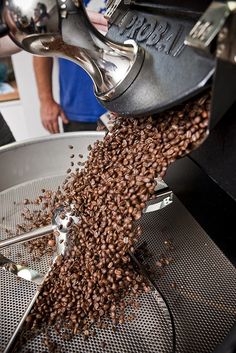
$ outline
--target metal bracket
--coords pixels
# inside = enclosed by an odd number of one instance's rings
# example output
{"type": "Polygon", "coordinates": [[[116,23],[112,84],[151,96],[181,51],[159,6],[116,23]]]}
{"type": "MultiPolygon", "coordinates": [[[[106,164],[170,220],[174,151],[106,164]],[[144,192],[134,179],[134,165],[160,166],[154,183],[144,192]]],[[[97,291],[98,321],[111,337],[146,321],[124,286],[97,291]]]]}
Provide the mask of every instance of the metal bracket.
{"type": "Polygon", "coordinates": [[[109,132],[112,128],[114,124],[115,120],[115,116],[110,112],[109,111],[105,113],[99,117],[99,122],[102,127],[109,132]]]}
{"type": "Polygon", "coordinates": [[[185,44],[189,46],[202,51],[208,54],[210,46],[213,41],[219,33],[224,25],[226,20],[229,16],[231,12],[228,3],[224,3],[213,1],[206,11],[201,17],[195,25],[188,36],[186,37],[185,44]]]}
{"type": "Polygon", "coordinates": [[[107,10],[104,16],[108,21],[110,25],[111,24],[113,23],[122,15],[123,17],[124,13],[124,9],[131,4],[132,0],[109,0],[107,4],[107,10]],[[119,10],[120,7],[120,12],[119,10]]]}
{"type": "MultiPolygon", "coordinates": [[[[207,55],[211,54],[211,49],[216,38],[217,38],[216,49],[216,56],[224,60],[228,60],[233,63],[236,63],[236,46],[235,42],[236,24],[236,1],[220,2],[214,1],[208,8],[193,28],[190,33],[185,40],[185,44],[193,48],[198,50],[207,55]]],[[[215,49],[213,46],[213,50],[215,49]]]]}
{"type": "MultiPolygon", "coordinates": [[[[229,62],[233,64],[236,64],[236,37],[235,39],[236,31],[236,9],[235,11],[228,19],[223,27],[219,33],[218,37],[216,55],[218,59],[224,60],[229,62]]],[[[235,3],[235,8],[236,6],[236,1],[235,3]]]]}
{"type": "Polygon", "coordinates": [[[118,7],[122,1],[123,0],[109,0],[107,6],[107,11],[105,13],[104,17],[108,20],[110,20],[114,14],[118,7]]]}
{"type": "Polygon", "coordinates": [[[216,58],[211,109],[210,129],[212,129],[224,115],[234,102],[235,100],[235,75],[236,53],[236,43],[235,39],[236,27],[236,1],[229,1],[223,2],[217,1],[213,1],[185,39],[185,44],[196,50],[202,54],[216,58]]]}
{"type": "Polygon", "coordinates": [[[168,187],[163,190],[158,191],[155,195],[155,197],[154,199],[147,202],[147,206],[143,211],[143,213],[148,213],[152,212],[157,211],[166,207],[172,203],[173,201],[173,193],[168,187]]]}

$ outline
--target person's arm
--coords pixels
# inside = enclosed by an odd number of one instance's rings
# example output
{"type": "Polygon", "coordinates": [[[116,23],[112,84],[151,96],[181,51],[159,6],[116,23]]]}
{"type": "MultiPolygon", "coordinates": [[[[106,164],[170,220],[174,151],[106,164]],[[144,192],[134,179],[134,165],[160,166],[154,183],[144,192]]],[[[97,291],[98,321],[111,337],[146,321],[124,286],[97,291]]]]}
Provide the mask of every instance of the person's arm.
{"type": "Polygon", "coordinates": [[[21,49],[17,46],[15,44],[10,38],[9,36],[5,36],[1,38],[0,39],[0,57],[10,56],[21,51],[21,49]]]}
{"type": "MultiPolygon", "coordinates": [[[[48,57],[34,57],[33,60],[34,68],[38,90],[38,93],[41,105],[41,118],[43,125],[49,132],[54,133],[59,133],[58,117],[60,116],[64,123],[68,123],[68,120],[61,108],[59,104],[56,103],[53,97],[52,84],[52,79],[53,59],[48,57]]],[[[88,11],[89,18],[95,27],[99,30],[105,32],[107,31],[107,22],[102,15],[97,13],[93,11],[88,11]]]]}
{"type": "Polygon", "coordinates": [[[98,30],[104,33],[106,33],[108,29],[108,23],[107,21],[102,14],[96,12],[91,10],[87,10],[88,16],[91,22],[97,29],[98,30]]]}
{"type": "Polygon", "coordinates": [[[51,133],[58,133],[60,132],[59,128],[58,119],[60,116],[64,124],[68,124],[68,120],[66,116],[58,103],[56,103],[53,96],[52,81],[53,59],[49,57],[33,57],[33,63],[40,102],[40,110],[42,123],[45,128],[51,133]]]}

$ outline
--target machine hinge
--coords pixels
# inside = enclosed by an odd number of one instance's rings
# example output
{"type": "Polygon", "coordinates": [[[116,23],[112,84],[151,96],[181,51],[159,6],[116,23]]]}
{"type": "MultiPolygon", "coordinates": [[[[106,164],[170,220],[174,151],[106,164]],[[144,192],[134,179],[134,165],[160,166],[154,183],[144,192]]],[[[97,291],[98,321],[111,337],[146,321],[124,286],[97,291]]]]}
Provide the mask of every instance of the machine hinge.
{"type": "Polygon", "coordinates": [[[122,9],[123,9],[131,4],[132,0],[109,0],[107,4],[107,10],[104,16],[108,21],[111,24],[115,22],[117,18],[120,14],[119,8],[122,9]]]}
{"type": "Polygon", "coordinates": [[[211,46],[217,37],[217,39],[215,54],[217,57],[221,57],[232,62],[236,63],[234,55],[232,58],[232,52],[231,47],[235,49],[235,40],[233,41],[231,37],[235,34],[235,23],[236,11],[236,1],[232,1],[224,2],[213,1],[202,16],[195,25],[187,37],[186,36],[185,44],[207,55],[212,54],[211,50],[215,48],[211,46]]]}

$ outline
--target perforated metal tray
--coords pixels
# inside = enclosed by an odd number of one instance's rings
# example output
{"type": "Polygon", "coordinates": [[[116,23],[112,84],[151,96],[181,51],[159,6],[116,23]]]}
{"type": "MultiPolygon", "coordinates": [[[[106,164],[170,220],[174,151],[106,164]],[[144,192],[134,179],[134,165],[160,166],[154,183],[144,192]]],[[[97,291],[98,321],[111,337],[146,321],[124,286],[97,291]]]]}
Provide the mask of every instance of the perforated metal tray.
{"type": "MultiPolygon", "coordinates": [[[[147,348],[148,352],[156,352],[157,347],[163,352],[173,352],[173,331],[169,315],[168,310],[157,291],[153,291],[152,293],[144,295],[139,299],[140,309],[135,313],[137,317],[134,321],[120,326],[114,334],[113,329],[97,330],[97,336],[86,341],[83,337],[79,336],[69,342],[65,342],[57,336],[55,332],[51,331],[52,341],[57,343],[62,352],[104,352],[103,344],[107,346],[110,352],[135,352],[139,353],[143,352],[143,347],[147,348]]],[[[0,325],[2,340],[0,347],[5,348],[17,325],[36,289],[34,285],[29,282],[22,280],[18,280],[10,273],[1,271],[1,311],[4,315],[4,322],[2,321],[0,325]]],[[[42,188],[49,188],[55,190],[61,183],[65,176],[59,177],[45,178],[25,183],[14,187],[0,194],[0,203],[4,205],[5,225],[13,229],[21,219],[22,201],[26,198],[33,198],[37,196],[42,188]]],[[[32,256],[28,254],[24,245],[17,245],[3,251],[4,255],[9,257],[16,262],[26,260],[30,267],[37,270],[41,273],[45,273],[48,269],[48,259],[45,255],[39,262],[32,261],[32,256]],[[19,259],[19,254],[23,255],[19,259]]],[[[36,353],[41,352],[46,349],[44,344],[45,334],[41,333],[39,336],[29,339],[20,351],[25,352],[31,351],[36,353]]]]}
{"type": "MultiPolygon", "coordinates": [[[[57,342],[62,352],[122,352],[126,353],[143,352],[160,352],[199,353],[212,352],[217,345],[222,342],[235,321],[236,309],[236,272],[234,268],[203,230],[195,221],[176,197],[173,204],[162,210],[142,217],[141,222],[143,233],[139,246],[145,244],[151,256],[144,259],[144,265],[152,270],[154,282],[166,299],[174,320],[175,333],[167,315],[166,306],[156,292],[143,296],[136,320],[118,328],[116,332],[107,329],[98,332],[97,336],[85,342],[80,336],[69,342],[63,342],[52,332],[52,339],[57,342]],[[159,268],[156,263],[163,255],[174,260],[167,266],[159,268]],[[166,239],[174,245],[170,249],[166,247],[166,239]],[[172,345],[176,334],[176,345],[172,345]]],[[[41,139],[28,143],[0,149],[0,167],[3,172],[0,176],[0,237],[5,238],[4,226],[15,228],[16,224],[21,221],[22,199],[37,196],[42,187],[54,189],[63,181],[65,169],[70,165],[68,144],[74,144],[76,153],[87,154],[86,146],[104,135],[100,133],[74,133],[47,139],[41,139]]],[[[17,279],[11,274],[1,270],[0,277],[0,352],[4,350],[20,319],[27,307],[36,289],[32,283],[17,279]]],[[[3,252],[14,261],[26,260],[30,266],[41,272],[46,272],[49,260],[45,257],[37,263],[33,262],[21,244],[3,252]],[[20,259],[18,253],[23,254],[20,259]]],[[[30,339],[22,348],[21,352],[45,352],[42,336],[30,339]]]]}

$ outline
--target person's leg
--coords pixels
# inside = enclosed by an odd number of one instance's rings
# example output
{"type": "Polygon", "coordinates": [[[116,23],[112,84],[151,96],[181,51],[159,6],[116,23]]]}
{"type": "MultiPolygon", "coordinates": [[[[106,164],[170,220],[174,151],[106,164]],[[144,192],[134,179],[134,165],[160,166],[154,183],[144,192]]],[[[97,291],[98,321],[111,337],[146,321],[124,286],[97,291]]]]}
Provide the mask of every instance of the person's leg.
{"type": "Polygon", "coordinates": [[[64,132],[68,132],[83,131],[95,131],[97,128],[97,123],[78,122],[76,122],[70,121],[69,124],[63,124],[64,132]]]}
{"type": "Polygon", "coordinates": [[[3,146],[16,141],[9,127],[5,121],[3,117],[0,112],[0,146],[3,146]]]}

